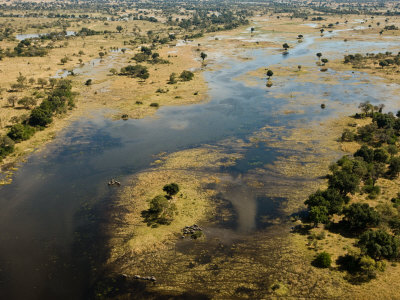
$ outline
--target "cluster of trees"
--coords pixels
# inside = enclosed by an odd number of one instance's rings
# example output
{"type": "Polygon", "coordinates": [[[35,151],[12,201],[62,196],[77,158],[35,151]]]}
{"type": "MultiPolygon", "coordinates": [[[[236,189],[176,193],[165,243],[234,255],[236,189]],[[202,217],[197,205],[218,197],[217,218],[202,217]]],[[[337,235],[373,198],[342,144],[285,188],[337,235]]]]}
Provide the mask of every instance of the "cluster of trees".
{"type": "Polygon", "coordinates": [[[150,47],[142,46],[140,52],[135,54],[135,55],[132,59],[136,61],[138,63],[144,62],[148,62],[154,64],[166,64],[170,62],[161,58],[160,57],[159,53],[155,52],[153,53],[150,47]]]}
{"type": "Polygon", "coordinates": [[[74,99],[75,95],[72,91],[72,86],[69,80],[62,79],[55,83],[52,89],[48,94],[46,99],[37,107],[32,110],[29,116],[20,123],[12,125],[6,136],[0,137],[0,158],[3,158],[14,151],[14,144],[26,140],[27,140],[38,130],[42,129],[53,121],[53,117],[54,115],[63,113],[75,106],[74,105],[74,99]]]}
{"type": "Polygon", "coordinates": [[[121,68],[119,76],[120,75],[125,76],[129,76],[133,78],[139,78],[145,80],[149,77],[148,67],[138,64],[136,65],[129,65],[125,67],[121,68]]]}
{"type": "MultiPolygon", "coordinates": [[[[179,79],[182,81],[189,81],[193,79],[194,77],[194,73],[188,70],[183,70],[179,76],[179,79]]],[[[170,84],[176,84],[178,81],[177,74],[172,72],[167,83],[170,84]]]]}
{"type": "Polygon", "coordinates": [[[180,20],[175,20],[175,23],[171,18],[168,23],[172,25],[176,25],[182,28],[187,30],[192,29],[198,29],[205,30],[208,32],[213,32],[223,30],[228,30],[236,28],[242,25],[248,25],[249,21],[242,15],[237,15],[234,11],[229,10],[221,12],[219,15],[213,13],[209,16],[208,11],[198,11],[190,18],[183,18],[180,20]]]}
{"type": "Polygon", "coordinates": [[[397,55],[393,55],[392,52],[386,52],[384,53],[380,53],[376,54],[372,53],[367,53],[366,55],[358,54],[352,54],[344,56],[344,63],[351,63],[354,68],[360,68],[364,67],[369,63],[373,64],[378,65],[383,68],[389,66],[395,65],[400,66],[400,51],[397,55]]]}
{"type": "Polygon", "coordinates": [[[13,50],[9,49],[2,51],[0,48],[0,57],[3,56],[13,57],[18,56],[32,57],[37,56],[43,57],[44,56],[48,53],[48,49],[47,48],[42,46],[37,43],[35,43],[33,39],[25,39],[21,41],[20,41],[17,45],[13,50]]]}
{"type": "Polygon", "coordinates": [[[400,134],[400,111],[395,116],[392,112],[386,113],[382,112],[384,105],[375,106],[367,102],[359,104],[362,112],[355,115],[356,118],[372,117],[372,121],[370,124],[359,127],[356,131],[348,130],[348,129],[344,131],[341,137],[342,141],[356,141],[361,142],[376,148],[380,147],[385,144],[387,144],[386,149],[390,154],[395,154],[397,153],[395,145],[399,138],[400,134]]]}
{"type": "MultiPolygon", "coordinates": [[[[380,177],[391,178],[396,178],[400,172],[400,157],[396,156],[398,152],[396,142],[400,133],[400,112],[397,117],[390,113],[382,113],[383,106],[374,108],[369,102],[359,104],[362,111],[357,117],[372,117],[372,123],[359,128],[357,133],[345,131],[342,136],[342,141],[356,140],[363,144],[352,156],[344,156],[335,163],[330,166],[331,173],[327,175],[328,183],[327,189],[318,191],[310,195],[305,202],[308,209],[308,221],[317,226],[321,223],[326,224],[326,228],[337,228],[344,234],[358,237],[357,245],[360,249],[360,253],[353,253],[339,259],[338,263],[349,272],[349,280],[369,280],[375,277],[377,271],[382,269],[381,259],[394,259],[400,256],[400,241],[397,236],[400,232],[400,213],[399,206],[400,202],[399,198],[393,198],[390,204],[385,205],[374,208],[367,203],[350,203],[349,194],[366,193],[369,199],[377,198],[381,189],[376,183],[380,177]],[[341,216],[340,221],[336,223],[333,222],[333,216],[341,216]]],[[[328,261],[327,255],[323,254],[316,259],[315,264],[324,267],[328,267],[323,261],[328,261]]]]}
{"type": "Polygon", "coordinates": [[[166,184],[163,188],[165,195],[158,195],[152,199],[150,201],[148,210],[142,211],[142,215],[144,219],[148,226],[156,227],[160,225],[169,225],[173,220],[176,210],[176,205],[171,201],[175,195],[179,192],[179,185],[175,183],[166,184]]]}

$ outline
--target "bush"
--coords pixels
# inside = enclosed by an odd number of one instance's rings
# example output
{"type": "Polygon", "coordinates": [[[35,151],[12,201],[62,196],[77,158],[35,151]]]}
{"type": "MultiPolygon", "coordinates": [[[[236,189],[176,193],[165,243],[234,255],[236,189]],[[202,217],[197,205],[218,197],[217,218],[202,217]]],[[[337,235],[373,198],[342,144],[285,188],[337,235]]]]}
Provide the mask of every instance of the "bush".
{"type": "Polygon", "coordinates": [[[153,107],[158,108],[159,106],[159,104],[157,103],[152,103],[151,102],[150,107],[153,107]]]}
{"type": "Polygon", "coordinates": [[[13,125],[7,135],[13,140],[17,142],[27,140],[34,134],[35,130],[34,128],[28,125],[18,124],[14,124],[16,125],[13,125]]]}
{"type": "Polygon", "coordinates": [[[314,263],[315,266],[321,268],[328,268],[330,267],[332,262],[330,254],[326,252],[322,252],[318,254],[313,263],[314,263]]]}
{"type": "Polygon", "coordinates": [[[180,75],[181,80],[184,81],[189,81],[193,79],[194,75],[194,73],[190,71],[184,70],[186,71],[183,71],[180,75]]]}
{"type": "Polygon", "coordinates": [[[358,283],[367,282],[377,277],[377,271],[384,271],[386,265],[382,262],[378,262],[366,255],[361,256],[358,254],[347,254],[338,258],[337,263],[342,268],[340,269],[345,270],[350,274],[345,278],[353,283],[358,283]]]}

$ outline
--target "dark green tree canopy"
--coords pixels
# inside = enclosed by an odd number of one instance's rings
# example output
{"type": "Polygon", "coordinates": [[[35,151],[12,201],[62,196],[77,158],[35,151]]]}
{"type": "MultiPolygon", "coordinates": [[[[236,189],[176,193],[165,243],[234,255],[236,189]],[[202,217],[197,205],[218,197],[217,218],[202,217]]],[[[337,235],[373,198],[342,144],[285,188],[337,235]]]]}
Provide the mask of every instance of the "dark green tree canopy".
{"type": "Polygon", "coordinates": [[[362,251],[364,253],[375,259],[380,259],[385,258],[389,259],[399,257],[399,240],[395,237],[382,230],[374,231],[369,229],[360,236],[358,244],[362,251]]]}
{"type": "Polygon", "coordinates": [[[179,188],[178,184],[174,183],[169,183],[171,184],[168,184],[163,187],[163,191],[167,193],[167,195],[171,197],[172,196],[176,195],[179,192],[179,188]]]}
{"type": "Polygon", "coordinates": [[[369,227],[374,227],[378,225],[380,221],[380,217],[378,213],[371,207],[367,204],[353,203],[348,207],[343,210],[344,218],[343,220],[348,227],[352,231],[358,231],[367,229],[369,227]]]}

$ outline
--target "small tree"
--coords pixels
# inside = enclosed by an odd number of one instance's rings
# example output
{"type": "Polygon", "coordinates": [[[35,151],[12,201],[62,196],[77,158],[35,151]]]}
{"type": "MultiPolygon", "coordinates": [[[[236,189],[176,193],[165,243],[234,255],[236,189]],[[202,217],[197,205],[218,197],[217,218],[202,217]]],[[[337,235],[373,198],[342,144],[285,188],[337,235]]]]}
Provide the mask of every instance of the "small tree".
{"type": "Polygon", "coordinates": [[[13,95],[11,96],[9,96],[7,100],[10,106],[11,105],[13,107],[15,107],[15,104],[18,99],[17,96],[13,95]]]}
{"type": "Polygon", "coordinates": [[[324,66],[327,62],[328,64],[328,59],[324,58],[322,60],[321,58],[321,62],[323,63],[324,66]]]}
{"type": "Polygon", "coordinates": [[[382,69],[390,64],[385,60],[381,60],[379,63],[379,64],[382,68],[382,69]]]}
{"type": "Polygon", "coordinates": [[[171,73],[169,79],[170,80],[166,83],[171,84],[175,84],[177,83],[177,79],[176,78],[177,74],[175,73],[171,73]]]}
{"type": "Polygon", "coordinates": [[[268,76],[268,80],[270,80],[270,79],[273,75],[274,74],[272,70],[268,70],[266,74],[268,76]]]}
{"type": "Polygon", "coordinates": [[[63,59],[62,57],[60,61],[61,63],[63,65],[68,62],[68,58],[67,57],[63,57],[63,59]]]}
{"type": "Polygon", "coordinates": [[[171,184],[168,184],[163,187],[163,191],[167,193],[168,197],[170,198],[175,195],[179,192],[179,188],[178,184],[174,183],[169,183],[171,184]]]}
{"type": "Polygon", "coordinates": [[[24,86],[27,80],[27,78],[20,73],[22,72],[19,72],[19,76],[17,78],[17,83],[22,86],[24,86]]]}
{"type": "Polygon", "coordinates": [[[167,198],[162,195],[158,195],[151,200],[149,209],[147,211],[143,211],[142,214],[148,224],[148,225],[163,224],[170,224],[173,219],[174,213],[176,209],[175,205],[169,202],[167,198]]]}
{"type": "Polygon", "coordinates": [[[317,56],[319,60],[321,60],[322,54],[323,53],[317,53],[316,56],[317,56]]]}
{"type": "Polygon", "coordinates": [[[102,58],[106,55],[105,54],[104,52],[99,52],[99,55],[100,59],[104,59],[102,58]]]}
{"type": "Polygon", "coordinates": [[[57,83],[57,79],[55,78],[50,78],[49,81],[51,88],[54,89],[54,87],[56,84],[57,83]]]}
{"type": "Polygon", "coordinates": [[[120,34],[121,32],[123,29],[124,28],[120,25],[119,24],[116,28],[116,29],[120,34]]]}
{"type": "Polygon", "coordinates": [[[290,46],[286,43],[285,43],[281,46],[283,47],[286,52],[288,48],[289,50],[290,46]]]}
{"type": "Polygon", "coordinates": [[[118,72],[115,68],[111,68],[109,71],[112,75],[116,75],[118,72]]]}
{"type": "Polygon", "coordinates": [[[204,61],[207,56],[207,54],[203,52],[201,52],[200,55],[201,58],[203,62],[204,62],[204,61]]]}
{"type": "Polygon", "coordinates": [[[24,97],[18,101],[18,104],[22,105],[25,109],[29,109],[37,104],[37,100],[31,97],[28,97],[26,96],[24,97]]]}
{"type": "Polygon", "coordinates": [[[37,83],[42,87],[40,88],[44,88],[45,85],[47,85],[47,80],[43,78],[38,78],[37,83]]]}

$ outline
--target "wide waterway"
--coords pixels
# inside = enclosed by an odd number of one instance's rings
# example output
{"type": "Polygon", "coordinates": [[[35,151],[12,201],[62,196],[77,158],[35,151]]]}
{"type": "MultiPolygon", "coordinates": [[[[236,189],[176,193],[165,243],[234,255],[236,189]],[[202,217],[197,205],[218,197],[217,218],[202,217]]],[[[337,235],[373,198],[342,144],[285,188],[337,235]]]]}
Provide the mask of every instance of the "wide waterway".
{"type": "MultiPolygon", "coordinates": [[[[241,54],[252,59],[241,61],[221,54],[218,58],[218,64],[224,67],[204,73],[209,85],[210,102],[187,106],[160,107],[155,116],[138,120],[116,121],[104,118],[102,112],[94,112],[92,117],[74,122],[62,132],[44,150],[31,155],[15,174],[12,184],[0,187],[0,291],[3,299],[86,299],[93,268],[103,260],[101,224],[105,222],[102,210],[112,198],[114,189],[110,189],[106,183],[112,177],[122,180],[133,174],[149,167],[155,155],[161,152],[169,153],[206,144],[215,144],[229,138],[246,138],[264,126],[287,126],[295,121],[310,122],[334,116],[347,111],[354,111],[360,102],[368,100],[372,103],[384,103],[389,110],[396,110],[395,85],[374,84],[373,80],[365,83],[366,74],[329,71],[322,76],[332,76],[338,83],[332,84],[321,81],[311,82],[301,82],[292,78],[276,79],[277,85],[268,90],[265,86],[265,79],[257,79],[259,85],[249,86],[236,78],[258,68],[288,61],[292,64],[307,66],[315,57],[315,52],[336,52],[339,57],[346,52],[368,52],[379,51],[394,44],[389,41],[381,42],[341,42],[339,49],[336,41],[324,40],[318,43],[316,38],[309,36],[285,56],[275,50],[262,49],[246,50],[241,54]],[[328,109],[322,110],[316,105],[303,105],[301,114],[289,114],[279,113],[288,102],[287,96],[271,96],[278,91],[283,95],[295,92],[314,98],[324,99],[328,109]]],[[[251,169],[255,160],[271,164],[279,155],[265,143],[261,148],[249,148],[244,158],[225,172],[244,173],[251,169]]],[[[238,218],[246,224],[234,224],[232,230],[256,231],[258,227],[257,218],[276,213],[272,205],[257,205],[262,210],[247,218],[238,218]]],[[[246,210],[246,204],[237,208],[246,210]]],[[[243,196],[242,201],[249,201],[243,196]]],[[[245,212],[237,211],[238,215],[245,212]]]]}

